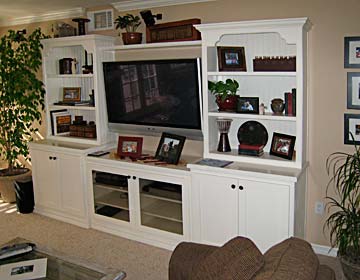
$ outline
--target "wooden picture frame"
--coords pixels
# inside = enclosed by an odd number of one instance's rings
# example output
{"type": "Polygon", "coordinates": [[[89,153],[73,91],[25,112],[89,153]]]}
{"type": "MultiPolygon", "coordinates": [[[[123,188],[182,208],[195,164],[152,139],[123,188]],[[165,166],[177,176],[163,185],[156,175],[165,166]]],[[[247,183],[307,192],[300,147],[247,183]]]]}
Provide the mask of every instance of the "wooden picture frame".
{"type": "Polygon", "coordinates": [[[360,72],[348,72],[347,75],[347,108],[350,109],[360,109],[360,72]]]}
{"type": "Polygon", "coordinates": [[[162,134],[155,156],[155,158],[168,163],[173,164],[178,164],[180,157],[185,141],[186,137],[172,134],[168,133],[162,133],[162,134]]]}
{"type": "Polygon", "coordinates": [[[141,157],[142,151],[143,138],[141,137],[137,137],[119,136],[118,138],[118,142],[117,155],[121,157],[129,157],[135,159],[141,157]]]}
{"type": "Polygon", "coordinates": [[[360,37],[345,37],[344,40],[344,67],[347,68],[360,68],[360,37]]]}
{"type": "Polygon", "coordinates": [[[238,98],[237,109],[237,113],[248,114],[259,114],[259,98],[257,97],[240,97],[238,98]]]}
{"type": "Polygon", "coordinates": [[[353,144],[359,145],[360,143],[360,114],[344,114],[344,144],[348,144],[355,145],[353,144]]]}
{"type": "Polygon", "coordinates": [[[77,102],[81,101],[81,87],[64,87],[63,90],[63,101],[66,102],[77,102]]]}
{"type": "Polygon", "coordinates": [[[276,156],[290,160],[292,160],[294,149],[296,137],[295,136],[278,133],[274,132],[273,135],[270,151],[270,155],[272,155],[276,156]]]}
{"type": "Polygon", "coordinates": [[[220,71],[246,71],[245,47],[226,47],[220,46],[222,47],[217,47],[218,62],[219,70],[220,71]]]}

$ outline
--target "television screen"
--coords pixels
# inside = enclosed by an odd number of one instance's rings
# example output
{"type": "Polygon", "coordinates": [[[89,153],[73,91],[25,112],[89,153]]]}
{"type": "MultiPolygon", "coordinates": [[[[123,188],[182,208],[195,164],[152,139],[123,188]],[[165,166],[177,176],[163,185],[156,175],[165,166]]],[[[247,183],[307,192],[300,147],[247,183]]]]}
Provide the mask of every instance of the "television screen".
{"type": "Polygon", "coordinates": [[[200,84],[199,59],[178,59],[174,60],[163,60],[108,62],[103,63],[108,119],[111,128],[119,124],[131,125],[124,128],[135,127],[135,129],[142,127],[146,129],[146,126],[161,128],[163,132],[168,128],[188,129],[201,131],[200,88],[200,84]]]}

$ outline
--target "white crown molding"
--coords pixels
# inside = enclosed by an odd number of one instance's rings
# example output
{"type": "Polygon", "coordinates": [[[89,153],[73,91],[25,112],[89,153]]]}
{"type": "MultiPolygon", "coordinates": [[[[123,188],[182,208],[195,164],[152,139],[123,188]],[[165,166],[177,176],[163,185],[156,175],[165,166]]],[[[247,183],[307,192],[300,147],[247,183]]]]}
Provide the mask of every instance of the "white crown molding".
{"type": "Polygon", "coordinates": [[[16,18],[9,20],[4,20],[0,21],[0,26],[11,26],[15,25],[28,24],[36,22],[42,22],[46,21],[62,19],[75,17],[84,16],[85,14],[85,9],[83,8],[74,8],[72,9],[59,11],[32,16],[22,17],[16,18]]]}
{"type": "Polygon", "coordinates": [[[186,4],[191,4],[195,3],[204,2],[217,1],[215,0],[128,0],[126,1],[118,2],[112,3],[112,4],[116,10],[120,11],[124,11],[141,9],[158,7],[167,6],[179,5],[186,4]]]}
{"type": "Polygon", "coordinates": [[[336,248],[331,249],[331,247],[314,244],[311,244],[314,251],[317,254],[323,255],[331,257],[336,257],[337,255],[338,249],[336,248]]]}

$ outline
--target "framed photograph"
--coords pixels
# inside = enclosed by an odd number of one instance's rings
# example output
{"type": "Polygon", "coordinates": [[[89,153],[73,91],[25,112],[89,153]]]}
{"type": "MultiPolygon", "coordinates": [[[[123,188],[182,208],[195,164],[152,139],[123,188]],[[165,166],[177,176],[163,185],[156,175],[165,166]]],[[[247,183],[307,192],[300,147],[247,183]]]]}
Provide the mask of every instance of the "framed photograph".
{"type": "Polygon", "coordinates": [[[237,107],[237,111],[238,113],[251,114],[259,114],[259,98],[257,97],[239,97],[238,100],[237,107]]]}
{"type": "Polygon", "coordinates": [[[39,279],[40,278],[42,279],[46,277],[47,262],[47,258],[40,258],[42,259],[37,259],[25,261],[17,262],[6,264],[0,266],[0,279],[17,280],[39,279]]]}
{"type": "Polygon", "coordinates": [[[118,141],[118,147],[117,152],[118,156],[123,157],[137,158],[141,157],[142,150],[143,138],[141,137],[135,137],[119,136],[118,141]]]}
{"type": "Polygon", "coordinates": [[[350,109],[360,109],[360,72],[348,72],[347,75],[347,108],[350,109]]]}
{"type": "Polygon", "coordinates": [[[180,158],[181,153],[185,142],[186,137],[181,136],[167,133],[163,133],[160,140],[155,156],[155,158],[165,162],[173,164],[177,164],[180,158]]]}
{"type": "Polygon", "coordinates": [[[63,101],[68,102],[76,102],[81,101],[81,88],[79,87],[64,87],[63,90],[63,101]]]}
{"type": "Polygon", "coordinates": [[[244,47],[217,47],[218,63],[219,67],[219,71],[246,71],[245,51],[244,47]]]}
{"type": "Polygon", "coordinates": [[[296,137],[294,136],[284,134],[276,133],[274,131],[273,135],[270,152],[270,155],[274,155],[280,157],[291,160],[293,156],[296,137]]]}
{"type": "Polygon", "coordinates": [[[360,143],[360,114],[344,114],[344,144],[355,144],[359,145],[360,143]]]}
{"type": "Polygon", "coordinates": [[[360,37],[345,37],[344,40],[344,67],[347,68],[360,68],[360,37]]]}

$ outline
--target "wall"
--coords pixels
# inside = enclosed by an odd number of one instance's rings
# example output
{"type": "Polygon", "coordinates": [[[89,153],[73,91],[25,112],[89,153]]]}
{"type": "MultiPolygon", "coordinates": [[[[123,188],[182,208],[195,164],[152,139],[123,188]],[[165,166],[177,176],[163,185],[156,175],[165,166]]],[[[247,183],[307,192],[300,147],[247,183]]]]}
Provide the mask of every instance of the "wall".
{"type": "MultiPolygon", "coordinates": [[[[309,166],[307,220],[307,240],[315,244],[329,245],[328,237],[323,234],[323,226],[326,215],[320,216],[314,213],[314,201],[324,201],[325,192],[328,179],[325,169],[325,162],[328,155],[335,151],[341,151],[352,152],[352,147],[343,145],[343,113],[354,113],[358,112],[346,109],[346,72],[350,71],[343,68],[344,53],[344,36],[359,36],[358,25],[358,12],[360,8],[360,2],[356,0],[278,0],[274,1],[262,0],[218,0],[213,2],[155,8],[151,9],[153,13],[163,13],[163,20],[158,23],[200,17],[203,23],[214,22],[297,17],[308,17],[313,25],[309,35],[308,77],[309,81],[308,107],[309,115],[309,143],[308,147],[309,159],[309,166]]],[[[106,34],[117,36],[118,31],[111,31],[106,34]]],[[[49,22],[45,26],[49,31],[49,22]]],[[[140,29],[144,33],[144,24],[140,29]]]]}

